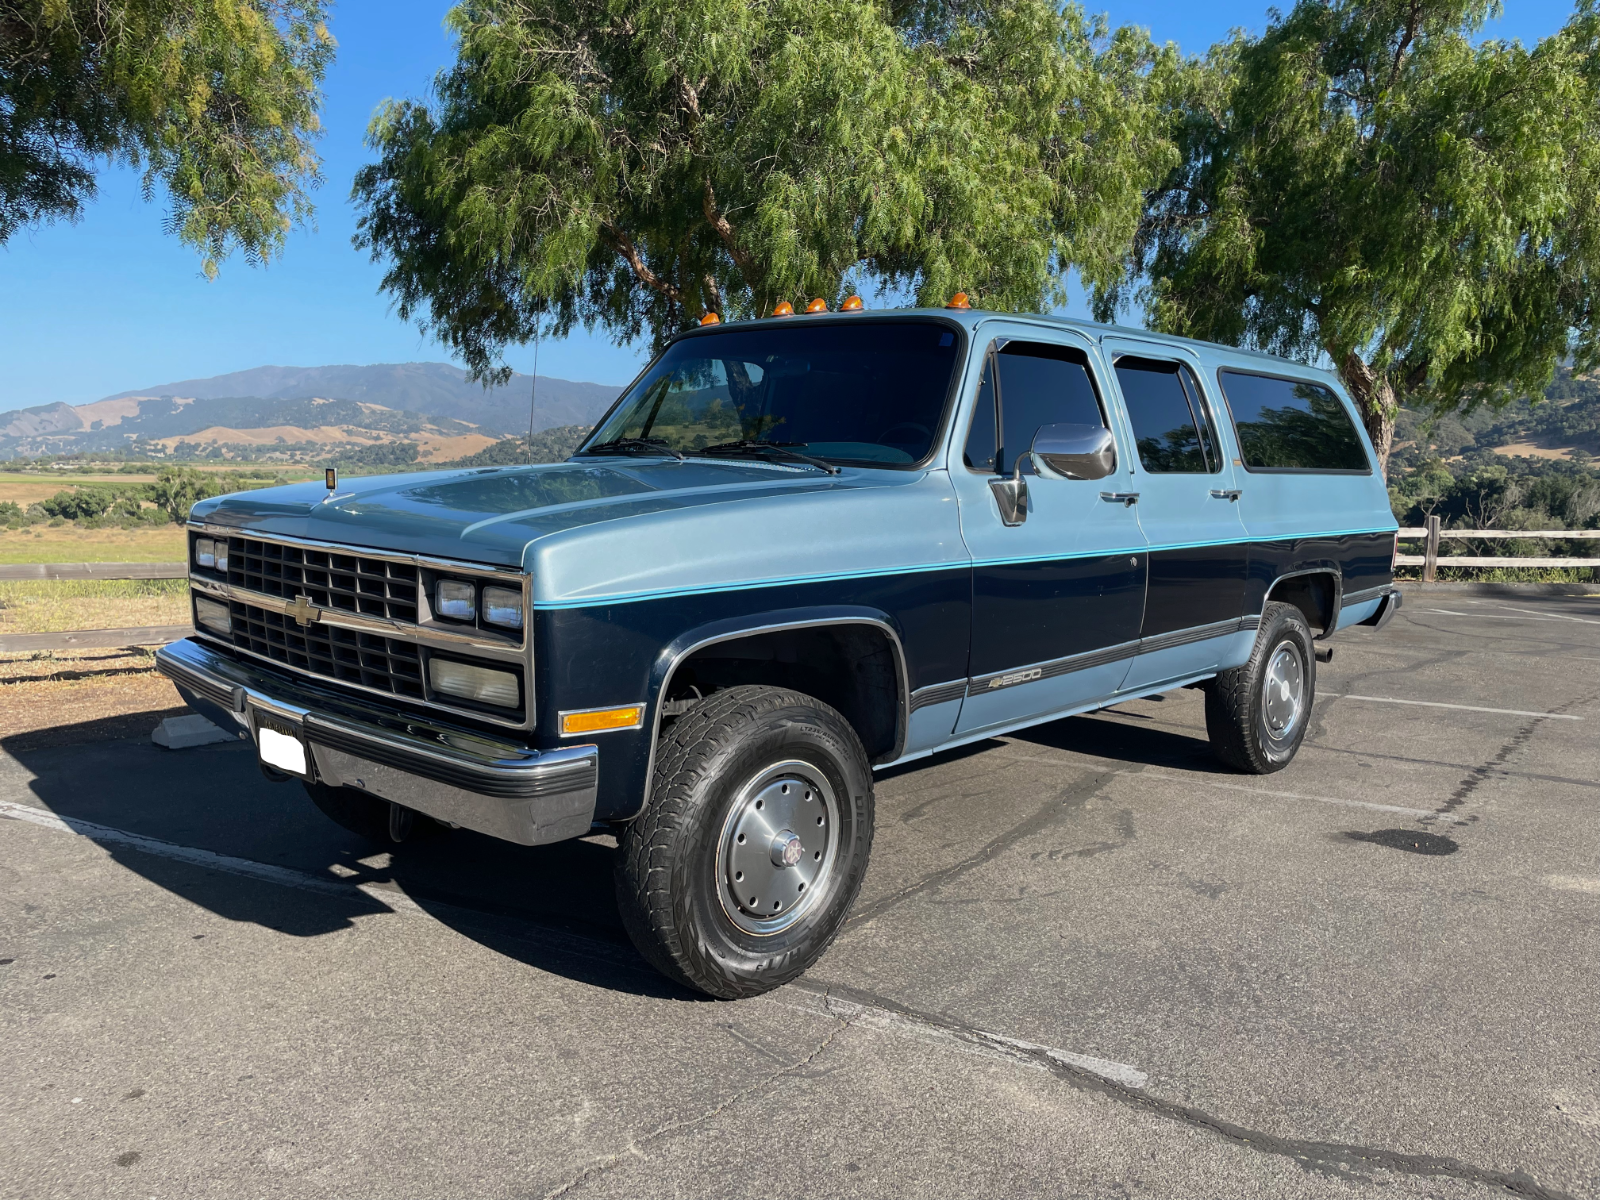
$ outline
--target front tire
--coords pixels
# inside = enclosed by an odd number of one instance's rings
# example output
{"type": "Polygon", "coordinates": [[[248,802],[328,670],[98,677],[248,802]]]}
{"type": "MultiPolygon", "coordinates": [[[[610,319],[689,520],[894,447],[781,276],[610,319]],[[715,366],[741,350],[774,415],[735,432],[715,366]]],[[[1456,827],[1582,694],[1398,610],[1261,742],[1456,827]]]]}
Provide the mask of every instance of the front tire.
{"type": "Polygon", "coordinates": [[[691,988],[725,1000],[758,995],[788,982],[812,966],[835,936],[859,890],[870,854],[874,815],[871,769],[857,734],[836,710],[810,696],[776,687],[740,686],[715,693],[679,718],[659,743],[652,792],[645,811],[620,834],[616,879],[618,905],[625,926],[642,955],[666,976],[691,988]]]}
{"type": "Polygon", "coordinates": [[[417,813],[413,810],[354,788],[307,782],[303,785],[312,801],[323,814],[344,828],[373,843],[386,846],[398,844],[411,838],[418,828],[417,813]]]}
{"type": "Polygon", "coordinates": [[[1252,655],[1245,665],[1219,674],[1205,687],[1205,711],[1208,734],[1214,753],[1223,761],[1246,773],[1267,774],[1281,770],[1291,762],[1306,734],[1315,693],[1315,657],[1311,633],[1302,613],[1293,605],[1275,602],[1266,604],[1252,655]]]}

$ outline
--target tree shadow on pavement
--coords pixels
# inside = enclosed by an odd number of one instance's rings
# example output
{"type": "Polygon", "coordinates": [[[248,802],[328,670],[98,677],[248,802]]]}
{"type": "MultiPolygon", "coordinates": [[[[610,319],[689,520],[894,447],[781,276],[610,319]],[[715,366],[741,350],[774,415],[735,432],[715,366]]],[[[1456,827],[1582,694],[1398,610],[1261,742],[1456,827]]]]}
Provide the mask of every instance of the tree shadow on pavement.
{"type": "Polygon", "coordinates": [[[251,743],[226,743],[173,752],[156,746],[148,738],[160,714],[152,715],[138,736],[131,736],[126,716],[65,728],[53,740],[24,735],[0,740],[0,799],[44,808],[69,822],[84,822],[296,873],[294,877],[349,885],[347,895],[265,881],[136,848],[82,828],[115,862],[152,883],[230,921],[249,922],[297,937],[314,937],[351,927],[357,917],[382,916],[389,907],[353,885],[393,887],[438,922],[509,958],[566,978],[626,993],[690,999],[691,995],[652,970],[634,950],[621,925],[612,889],[613,846],[596,837],[529,848],[420,821],[424,835],[397,846],[376,847],[325,818],[297,783],[272,783],[261,772],[251,743]]]}

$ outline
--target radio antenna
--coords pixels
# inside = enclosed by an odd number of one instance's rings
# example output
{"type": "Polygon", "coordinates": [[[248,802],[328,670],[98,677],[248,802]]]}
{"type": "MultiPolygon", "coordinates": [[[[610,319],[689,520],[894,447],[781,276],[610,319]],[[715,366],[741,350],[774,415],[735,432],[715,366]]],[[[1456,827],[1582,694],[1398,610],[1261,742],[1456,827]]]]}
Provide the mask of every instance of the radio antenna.
{"type": "Polygon", "coordinates": [[[528,437],[528,464],[533,466],[533,448],[534,416],[536,404],[540,333],[538,323],[536,319],[535,330],[535,347],[532,382],[530,392],[530,413],[528,437]]]}

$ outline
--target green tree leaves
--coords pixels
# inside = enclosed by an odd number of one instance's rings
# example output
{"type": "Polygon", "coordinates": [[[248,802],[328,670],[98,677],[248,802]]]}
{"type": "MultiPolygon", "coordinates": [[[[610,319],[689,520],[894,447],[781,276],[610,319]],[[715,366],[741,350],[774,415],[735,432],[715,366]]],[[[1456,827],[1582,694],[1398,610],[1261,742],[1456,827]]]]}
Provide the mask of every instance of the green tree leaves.
{"type": "Polygon", "coordinates": [[[1141,210],[1142,193],[1176,163],[1161,102],[1177,61],[1131,29],[1114,32],[1048,0],[887,5],[865,0],[467,0],[448,19],[460,38],[459,62],[436,81],[437,102],[386,104],[369,131],[380,161],[358,174],[354,193],[364,212],[358,241],[389,266],[384,282],[405,318],[415,318],[459,352],[476,375],[494,378],[504,346],[583,324],[625,341],[647,334],[657,345],[707,310],[739,318],[819,295],[834,303],[869,280],[937,304],[959,289],[992,306],[1035,311],[1063,299],[1063,272],[1075,265],[1092,281],[1114,287],[1141,210]]]}
{"type": "Polygon", "coordinates": [[[208,277],[234,248],[256,263],[280,254],[289,226],[311,214],[307,191],[321,180],[311,142],[318,133],[319,85],[335,45],[324,24],[325,0],[0,0],[0,244],[25,224],[74,217],[94,191],[93,160],[102,155],[143,168],[147,200],[162,183],[171,201],[167,229],[199,252],[208,277]]]}
{"type": "MultiPolygon", "coordinates": [[[[1143,300],[1152,323],[1163,329],[1312,360],[1327,355],[1359,402],[1380,455],[1386,461],[1399,402],[1447,410],[1464,403],[1498,403],[1541,390],[1565,355],[1581,367],[1600,361],[1595,299],[1600,265],[1600,25],[1592,0],[1584,0],[1565,29],[1530,50],[1515,43],[1471,40],[1489,11],[1487,0],[1304,0],[1258,39],[1239,37],[1188,69],[1176,113],[1183,162],[1153,194],[1134,246],[1130,274],[1144,273],[1143,300]]],[[[1096,306],[1107,314],[1128,298],[1126,285],[1100,288],[1096,306]]]]}

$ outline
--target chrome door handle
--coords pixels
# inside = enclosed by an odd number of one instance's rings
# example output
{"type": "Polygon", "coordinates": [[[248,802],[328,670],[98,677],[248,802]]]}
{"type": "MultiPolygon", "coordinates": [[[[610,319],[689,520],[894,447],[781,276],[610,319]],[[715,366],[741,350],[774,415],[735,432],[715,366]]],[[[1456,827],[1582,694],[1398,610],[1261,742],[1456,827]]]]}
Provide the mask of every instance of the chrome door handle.
{"type": "Polygon", "coordinates": [[[1242,491],[1238,489],[1210,489],[1210,497],[1237,502],[1242,495],[1242,491]]]}
{"type": "Polygon", "coordinates": [[[1103,491],[1099,493],[1101,499],[1108,502],[1121,503],[1128,507],[1137,503],[1140,494],[1136,492],[1107,492],[1103,491]]]}

